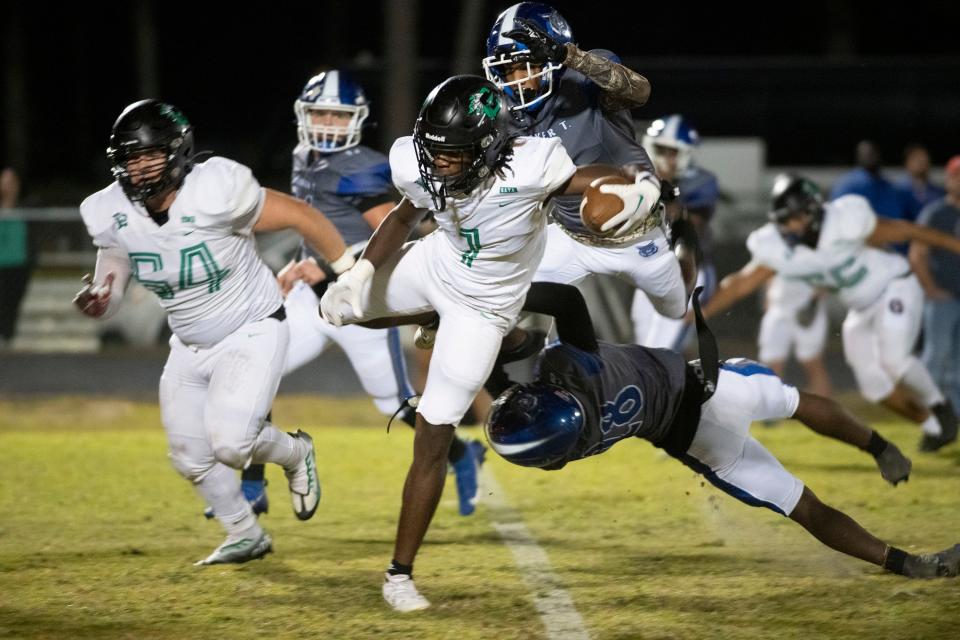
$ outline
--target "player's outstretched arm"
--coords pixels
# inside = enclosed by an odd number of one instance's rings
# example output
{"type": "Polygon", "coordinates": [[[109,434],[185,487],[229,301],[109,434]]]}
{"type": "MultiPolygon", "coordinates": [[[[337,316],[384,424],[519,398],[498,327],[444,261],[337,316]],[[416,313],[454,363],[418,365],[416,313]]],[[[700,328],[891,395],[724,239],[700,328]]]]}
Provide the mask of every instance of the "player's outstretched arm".
{"type": "Polygon", "coordinates": [[[716,292],[702,310],[704,318],[709,318],[725,310],[741,299],[755,291],[764,283],[774,276],[776,271],[766,266],[755,263],[749,263],[739,271],[725,277],[721,282],[716,292]]]}
{"type": "Polygon", "coordinates": [[[599,86],[602,91],[600,98],[601,107],[606,111],[615,111],[643,106],[648,100],[651,94],[651,83],[642,75],[618,63],[593,53],[580,50],[576,45],[568,42],[566,63],[568,67],[577,70],[599,86]]]}
{"type": "Polygon", "coordinates": [[[415,226],[422,220],[427,212],[414,206],[408,199],[404,198],[386,215],[369,240],[361,256],[361,260],[368,260],[374,268],[381,266],[389,257],[396,253],[407,239],[415,226]]]}
{"type": "Polygon", "coordinates": [[[522,43],[529,49],[534,60],[563,64],[581,73],[595,83],[602,90],[601,105],[604,110],[620,110],[644,105],[649,98],[651,91],[650,83],[644,76],[618,63],[591,52],[585,52],[572,43],[562,43],[555,40],[535,23],[528,20],[517,20],[517,28],[502,35],[522,43]]]}
{"type": "Polygon", "coordinates": [[[285,229],[294,229],[305,239],[308,244],[322,254],[336,274],[342,273],[352,266],[354,259],[347,252],[345,242],[335,227],[324,214],[298,198],[270,189],[265,189],[265,197],[261,215],[254,227],[254,231],[275,231],[285,229]]]}
{"type": "Polygon", "coordinates": [[[918,241],[931,246],[951,251],[960,254],[960,239],[928,227],[901,220],[878,217],[875,229],[867,239],[867,243],[874,246],[882,247],[892,243],[918,241]]]}

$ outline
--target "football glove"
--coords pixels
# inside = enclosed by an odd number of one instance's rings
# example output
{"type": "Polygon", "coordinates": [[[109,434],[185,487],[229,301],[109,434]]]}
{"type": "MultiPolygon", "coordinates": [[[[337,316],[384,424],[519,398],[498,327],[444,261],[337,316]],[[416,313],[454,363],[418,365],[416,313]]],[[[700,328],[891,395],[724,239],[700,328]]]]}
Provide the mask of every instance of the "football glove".
{"type": "Polygon", "coordinates": [[[568,55],[566,45],[551,38],[549,34],[532,21],[522,19],[515,22],[520,27],[502,35],[510,38],[524,45],[529,49],[531,61],[548,62],[562,64],[568,55]]]}
{"type": "Polygon", "coordinates": [[[336,326],[343,326],[343,305],[348,304],[355,318],[362,317],[362,297],[364,290],[374,273],[375,269],[372,263],[365,259],[361,259],[351,268],[339,276],[337,280],[328,287],[320,302],[320,312],[324,319],[336,326]]]}
{"type": "Polygon", "coordinates": [[[659,181],[652,173],[644,171],[637,173],[634,183],[625,185],[609,184],[602,185],[598,188],[601,193],[617,195],[624,203],[624,207],[601,226],[601,231],[606,232],[615,229],[612,235],[616,237],[625,235],[636,229],[649,215],[658,202],[661,192],[659,181]]]}

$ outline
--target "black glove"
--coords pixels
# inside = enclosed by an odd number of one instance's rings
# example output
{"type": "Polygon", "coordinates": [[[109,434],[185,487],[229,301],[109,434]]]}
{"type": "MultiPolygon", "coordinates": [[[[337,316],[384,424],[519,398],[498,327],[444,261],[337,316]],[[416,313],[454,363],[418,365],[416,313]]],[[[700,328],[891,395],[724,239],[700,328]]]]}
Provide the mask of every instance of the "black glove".
{"type": "Polygon", "coordinates": [[[534,22],[526,19],[517,20],[518,28],[501,35],[512,39],[526,46],[530,52],[531,61],[562,64],[567,56],[567,49],[564,43],[558,42],[534,22]]]}

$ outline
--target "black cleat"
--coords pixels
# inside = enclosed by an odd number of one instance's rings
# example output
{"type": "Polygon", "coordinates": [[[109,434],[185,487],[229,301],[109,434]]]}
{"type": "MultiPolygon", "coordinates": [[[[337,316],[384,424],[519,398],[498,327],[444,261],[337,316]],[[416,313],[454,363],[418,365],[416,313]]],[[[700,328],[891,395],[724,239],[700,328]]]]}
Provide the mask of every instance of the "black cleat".
{"type": "Polygon", "coordinates": [[[883,479],[895,486],[900,482],[908,480],[912,467],[912,463],[892,442],[888,442],[886,447],[881,454],[875,458],[883,479]]]}

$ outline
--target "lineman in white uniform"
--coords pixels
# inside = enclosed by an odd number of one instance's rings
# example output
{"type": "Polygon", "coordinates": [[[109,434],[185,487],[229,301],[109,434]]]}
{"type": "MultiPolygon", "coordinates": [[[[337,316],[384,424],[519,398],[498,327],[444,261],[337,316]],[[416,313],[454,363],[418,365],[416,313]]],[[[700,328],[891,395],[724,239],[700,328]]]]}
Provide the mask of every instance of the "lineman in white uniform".
{"type": "Polygon", "coordinates": [[[815,287],[834,292],[849,311],[843,325],[843,340],[846,359],[854,371],[861,393],[870,401],[880,403],[923,426],[922,450],[934,450],[957,439],[957,420],[953,410],[921,362],[912,355],[922,316],[923,293],[906,260],[898,254],[873,247],[915,239],[960,253],[960,240],[907,222],[878,218],[864,198],[850,194],[824,204],[815,184],[799,176],[785,174],[778,177],[773,188],[771,222],[750,234],[747,241],[753,260],[741,270],[724,279],[714,298],[704,307],[704,316],[715,315],[777,274],[784,277],[803,280],[815,287]]]}
{"type": "MultiPolygon", "coordinates": [[[[412,565],[442,491],[446,454],[454,430],[492,369],[503,338],[515,323],[545,245],[546,203],[557,193],[580,193],[594,178],[619,173],[615,167],[595,166],[576,169],[559,140],[510,136],[503,97],[496,85],[476,76],[455,76],[435,88],[425,100],[412,137],[398,139],[389,153],[394,182],[404,198],[377,230],[356,266],[332,284],[320,302],[324,317],[335,324],[374,320],[421,322],[435,313],[440,315],[432,362],[422,397],[419,401],[413,461],[406,480],[394,557],[382,590],[386,601],[399,612],[429,607],[412,582],[412,565]],[[440,228],[419,241],[403,244],[413,226],[431,209],[440,228]]],[[[624,191],[625,209],[635,211],[641,195],[635,188],[624,191]]]]}
{"type": "Polygon", "coordinates": [[[252,231],[296,228],[343,272],[354,262],[338,233],[324,216],[301,201],[261,187],[246,166],[218,156],[194,165],[192,127],[177,108],[151,99],[129,105],[114,124],[107,154],[117,181],[83,201],[80,213],[99,252],[94,279],[77,294],[74,302],[87,316],[107,317],[116,310],[131,275],[156,294],[169,316],[171,350],[160,381],[161,418],[168,437],[172,464],[183,477],[192,482],[228,533],[226,541],[199,564],[238,563],[261,557],[271,550],[271,537],[262,530],[243,494],[235,471],[251,463],[271,462],[283,466],[289,482],[295,514],[302,520],[310,519],[318,506],[320,490],[312,441],[306,433],[286,434],[266,420],[280,377],[289,337],[277,279],[257,255],[252,231]]]}

